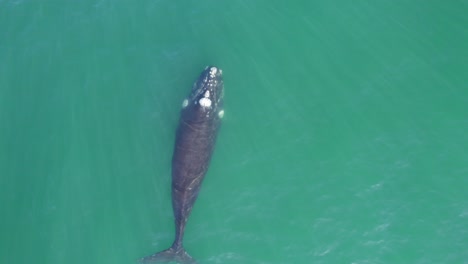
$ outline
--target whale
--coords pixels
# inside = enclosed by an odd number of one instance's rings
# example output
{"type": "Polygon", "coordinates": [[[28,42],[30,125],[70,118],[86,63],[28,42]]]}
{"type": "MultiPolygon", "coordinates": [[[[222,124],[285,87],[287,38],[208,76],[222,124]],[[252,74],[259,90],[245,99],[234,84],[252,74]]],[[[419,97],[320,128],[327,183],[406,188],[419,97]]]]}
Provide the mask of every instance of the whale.
{"type": "Polygon", "coordinates": [[[188,254],[184,248],[183,241],[185,227],[200,190],[204,178],[208,170],[223,115],[224,115],[223,104],[224,87],[222,70],[215,66],[207,66],[195,82],[188,97],[183,101],[175,142],[172,159],[172,203],[175,226],[175,237],[172,246],[167,249],[140,259],[140,263],[157,263],[173,261],[184,264],[190,264],[197,263],[195,259],[188,254]]]}

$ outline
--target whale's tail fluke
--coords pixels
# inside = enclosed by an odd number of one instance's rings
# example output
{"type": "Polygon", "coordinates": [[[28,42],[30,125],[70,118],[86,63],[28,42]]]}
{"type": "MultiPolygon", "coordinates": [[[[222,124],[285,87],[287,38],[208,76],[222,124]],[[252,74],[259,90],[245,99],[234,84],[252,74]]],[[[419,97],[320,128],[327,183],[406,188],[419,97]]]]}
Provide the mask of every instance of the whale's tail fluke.
{"type": "Polygon", "coordinates": [[[175,261],[181,264],[195,264],[197,263],[194,258],[193,258],[187,253],[183,247],[181,247],[177,249],[173,247],[170,248],[165,250],[154,254],[143,258],[138,261],[143,264],[159,263],[163,263],[173,261],[175,261]]]}

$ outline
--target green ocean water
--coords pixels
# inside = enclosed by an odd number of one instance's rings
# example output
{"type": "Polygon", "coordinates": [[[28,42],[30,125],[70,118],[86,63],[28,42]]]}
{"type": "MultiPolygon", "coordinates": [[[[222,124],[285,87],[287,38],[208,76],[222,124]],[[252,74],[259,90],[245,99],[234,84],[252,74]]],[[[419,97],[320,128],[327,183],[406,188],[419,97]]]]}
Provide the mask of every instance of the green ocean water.
{"type": "Polygon", "coordinates": [[[136,263],[136,259],[169,247],[174,237],[170,190],[170,162],[181,103],[204,66],[213,64],[223,68],[225,87],[225,114],[214,157],[187,227],[185,245],[187,251],[201,263],[338,263],[361,264],[400,263],[468,263],[468,2],[463,0],[443,1],[422,0],[406,1],[304,1],[251,0],[227,1],[169,1],[165,0],[115,1],[0,0],[0,263],[136,263]]]}

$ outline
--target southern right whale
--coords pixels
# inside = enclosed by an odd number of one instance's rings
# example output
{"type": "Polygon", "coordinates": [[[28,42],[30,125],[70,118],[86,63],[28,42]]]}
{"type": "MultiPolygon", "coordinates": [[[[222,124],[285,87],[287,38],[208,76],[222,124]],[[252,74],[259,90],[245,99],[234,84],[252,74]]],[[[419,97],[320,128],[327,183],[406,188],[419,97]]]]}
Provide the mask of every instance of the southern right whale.
{"type": "Polygon", "coordinates": [[[223,113],[223,88],[222,70],[214,66],[207,66],[195,83],[188,98],[184,100],[176,136],[175,144],[172,161],[172,202],[175,221],[175,240],[170,248],[140,259],[141,263],[175,261],[186,264],[196,262],[185,250],[183,246],[183,239],[185,226],[199,192],[203,180],[208,168],[214,148],[223,113]]]}

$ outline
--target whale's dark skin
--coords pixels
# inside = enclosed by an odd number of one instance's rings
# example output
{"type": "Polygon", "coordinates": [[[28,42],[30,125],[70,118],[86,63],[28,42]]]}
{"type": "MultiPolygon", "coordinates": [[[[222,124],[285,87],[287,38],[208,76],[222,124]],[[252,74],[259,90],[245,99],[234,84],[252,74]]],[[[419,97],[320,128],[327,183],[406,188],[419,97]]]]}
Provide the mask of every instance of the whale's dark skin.
{"type": "Polygon", "coordinates": [[[192,257],[188,255],[183,247],[183,239],[185,226],[194,204],[197,198],[201,185],[208,168],[214,148],[223,113],[222,107],[223,103],[223,88],[222,72],[219,68],[212,66],[208,66],[201,74],[195,83],[188,98],[184,101],[176,137],[172,161],[172,202],[175,221],[175,239],[171,247],[168,249],[141,259],[140,262],[148,262],[153,263],[158,262],[177,261],[180,263],[196,263],[192,257]]]}

